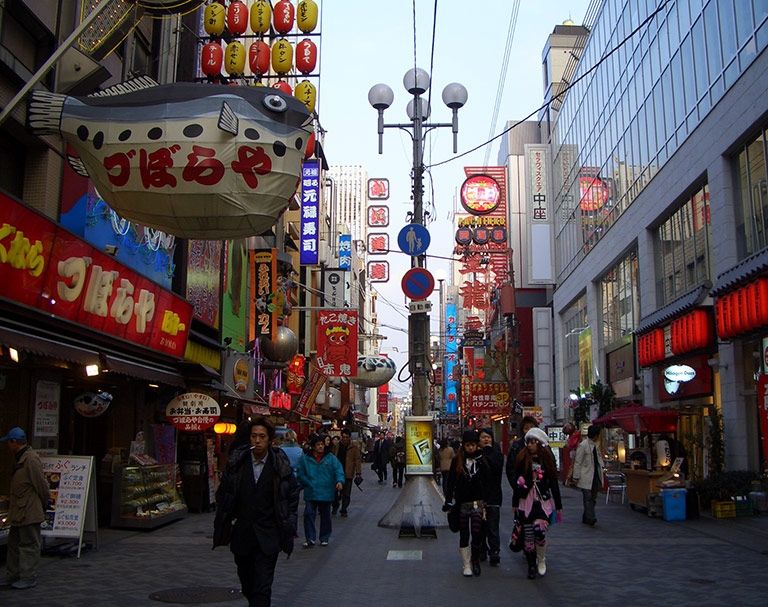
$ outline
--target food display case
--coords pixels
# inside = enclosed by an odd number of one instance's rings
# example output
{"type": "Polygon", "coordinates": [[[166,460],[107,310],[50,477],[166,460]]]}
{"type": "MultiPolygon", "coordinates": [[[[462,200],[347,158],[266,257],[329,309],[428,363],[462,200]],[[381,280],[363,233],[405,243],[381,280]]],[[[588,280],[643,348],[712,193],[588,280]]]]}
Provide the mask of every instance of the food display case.
{"type": "Polygon", "coordinates": [[[128,466],[120,468],[116,471],[113,486],[112,527],[141,528],[150,529],[184,517],[187,511],[177,484],[177,468],[174,463],[164,465],[138,466],[128,466]]]}
{"type": "Polygon", "coordinates": [[[6,545],[10,526],[8,521],[9,511],[9,497],[4,495],[0,495],[0,545],[6,545]]]}

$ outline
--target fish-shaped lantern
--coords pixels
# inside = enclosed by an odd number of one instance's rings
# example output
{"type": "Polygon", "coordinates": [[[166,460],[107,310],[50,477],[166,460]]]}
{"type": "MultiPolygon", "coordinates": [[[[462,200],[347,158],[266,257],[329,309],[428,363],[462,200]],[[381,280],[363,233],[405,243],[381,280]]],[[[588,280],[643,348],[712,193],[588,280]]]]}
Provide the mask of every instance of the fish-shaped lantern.
{"type": "Polygon", "coordinates": [[[355,385],[368,388],[381,386],[387,383],[395,375],[396,367],[394,361],[385,356],[358,356],[357,361],[357,376],[349,377],[349,381],[355,385]]]}
{"type": "Polygon", "coordinates": [[[229,239],[261,234],[273,225],[296,191],[305,150],[312,129],[310,113],[302,102],[273,88],[180,83],[159,86],[149,78],[139,78],[87,97],[73,97],[34,90],[29,103],[28,122],[35,134],[60,134],[80,155],[68,159],[76,172],[91,179],[102,197],[120,216],[183,238],[206,239],[229,239]]]}

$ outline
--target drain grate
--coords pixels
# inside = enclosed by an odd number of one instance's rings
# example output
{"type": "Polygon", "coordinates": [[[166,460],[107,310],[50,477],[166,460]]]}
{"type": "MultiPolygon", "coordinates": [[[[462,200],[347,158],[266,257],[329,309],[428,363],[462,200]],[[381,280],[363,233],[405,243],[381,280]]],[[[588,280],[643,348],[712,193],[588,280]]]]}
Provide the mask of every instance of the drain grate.
{"type": "Polygon", "coordinates": [[[167,603],[184,604],[198,604],[229,601],[242,599],[242,595],[239,589],[216,587],[188,587],[184,588],[176,588],[158,591],[149,595],[149,599],[156,601],[167,603]]]}

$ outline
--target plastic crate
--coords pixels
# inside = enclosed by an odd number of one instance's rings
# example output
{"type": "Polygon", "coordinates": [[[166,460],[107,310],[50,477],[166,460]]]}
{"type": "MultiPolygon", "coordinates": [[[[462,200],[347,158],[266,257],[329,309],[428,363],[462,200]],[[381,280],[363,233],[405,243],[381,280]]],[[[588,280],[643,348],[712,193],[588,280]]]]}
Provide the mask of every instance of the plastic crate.
{"type": "Polygon", "coordinates": [[[735,508],[735,517],[746,516],[753,516],[754,512],[752,503],[749,497],[745,496],[739,496],[734,498],[735,508]]]}
{"type": "Polygon", "coordinates": [[[682,488],[676,488],[672,489],[662,489],[661,493],[663,508],[663,517],[666,522],[676,521],[682,521],[686,520],[686,490],[682,488]]]}
{"type": "Polygon", "coordinates": [[[732,501],[711,501],[711,509],[713,517],[718,519],[735,518],[736,514],[736,504],[732,501]]]}

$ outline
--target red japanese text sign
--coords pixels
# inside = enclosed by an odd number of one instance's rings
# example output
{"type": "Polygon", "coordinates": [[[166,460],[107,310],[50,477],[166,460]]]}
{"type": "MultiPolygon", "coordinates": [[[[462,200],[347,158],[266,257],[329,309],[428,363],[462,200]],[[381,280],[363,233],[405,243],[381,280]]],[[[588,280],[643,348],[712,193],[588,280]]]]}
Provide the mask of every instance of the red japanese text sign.
{"type": "Polygon", "coordinates": [[[181,431],[192,432],[203,431],[213,426],[220,417],[220,408],[217,402],[211,397],[202,393],[191,392],[179,395],[170,401],[166,408],[166,419],[176,428],[181,431]]]}
{"type": "Polygon", "coordinates": [[[276,249],[257,251],[251,253],[251,283],[252,287],[251,316],[251,324],[252,340],[263,336],[270,339],[275,339],[277,331],[277,317],[278,313],[274,301],[277,290],[277,270],[276,249]]]}
{"type": "Polygon", "coordinates": [[[476,382],[471,384],[471,394],[469,406],[469,413],[472,415],[485,415],[508,414],[511,401],[508,384],[505,382],[488,382],[478,383],[476,382]]]}
{"type": "Polygon", "coordinates": [[[323,310],[318,313],[317,336],[317,364],[323,374],[330,377],[355,377],[357,373],[358,312],[353,310],[340,309],[338,310],[323,310]]]}
{"type": "Polygon", "coordinates": [[[184,356],[193,307],[186,301],[118,262],[46,218],[25,207],[10,197],[0,194],[0,296],[107,334],[176,357],[184,356]]]}

